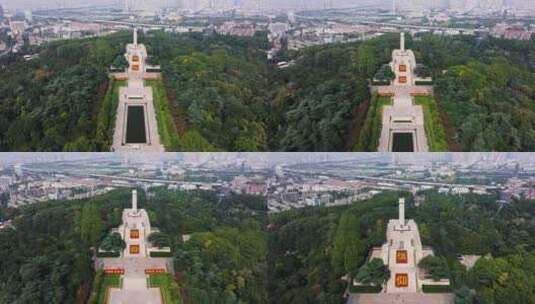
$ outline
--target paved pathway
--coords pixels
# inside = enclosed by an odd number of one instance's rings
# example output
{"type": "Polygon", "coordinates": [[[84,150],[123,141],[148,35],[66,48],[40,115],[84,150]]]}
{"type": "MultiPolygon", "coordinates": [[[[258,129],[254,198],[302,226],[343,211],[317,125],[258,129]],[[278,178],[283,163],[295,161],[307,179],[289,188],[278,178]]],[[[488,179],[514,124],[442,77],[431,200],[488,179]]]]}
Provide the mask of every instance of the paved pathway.
{"type": "Polygon", "coordinates": [[[114,132],[112,149],[116,152],[140,151],[153,152],[164,152],[164,148],[161,144],[157,127],[157,121],[153,101],[153,93],[151,87],[144,87],[142,80],[129,80],[129,86],[120,88],[115,127],[114,132]],[[127,109],[129,105],[132,106],[139,105],[144,106],[145,120],[145,127],[147,138],[147,144],[129,144],[125,143],[127,118],[127,109]],[[129,99],[128,96],[142,96],[142,99],[129,99]]]}
{"type": "Polygon", "coordinates": [[[392,294],[380,293],[378,294],[350,294],[348,299],[347,304],[423,304],[421,303],[430,304],[454,304],[454,294],[434,294],[414,293],[392,294]]]}
{"type": "Polygon", "coordinates": [[[145,269],[149,268],[168,269],[168,264],[170,259],[164,258],[123,257],[119,258],[102,258],[98,260],[98,266],[106,268],[124,268],[125,272],[121,289],[115,288],[110,288],[110,304],[162,304],[161,299],[161,293],[159,288],[148,288],[147,283],[148,276],[145,273],[145,269]]]}
{"type": "Polygon", "coordinates": [[[410,93],[416,87],[406,86],[390,86],[385,88],[380,88],[380,90],[392,92],[394,95],[392,99],[394,103],[390,106],[383,106],[382,129],[378,148],[379,152],[388,152],[392,150],[393,133],[413,133],[414,152],[426,152],[429,150],[424,127],[424,116],[422,106],[414,104],[413,99],[410,93]]]}
{"type": "Polygon", "coordinates": [[[136,290],[128,289],[130,290],[111,288],[110,291],[110,304],[162,304],[160,291],[159,288],[153,288],[141,290],[136,290]]]}
{"type": "MultiPolygon", "coordinates": [[[[160,141],[156,116],[153,101],[153,93],[151,87],[146,87],[144,82],[145,70],[145,60],[147,53],[145,46],[137,43],[137,29],[134,30],[134,44],[127,44],[127,52],[126,56],[129,62],[129,68],[123,73],[114,74],[123,80],[126,75],[128,80],[126,87],[121,87],[119,91],[119,98],[113,139],[112,150],[116,152],[131,152],[135,151],[158,152],[164,152],[164,148],[160,141]],[[142,106],[144,117],[146,142],[142,143],[130,144],[126,142],[128,111],[128,106],[142,106]]],[[[151,78],[158,74],[151,73],[151,78]]]]}
{"type": "Polygon", "coordinates": [[[167,269],[168,258],[154,258],[146,257],[148,258],[137,257],[129,258],[121,257],[119,258],[100,258],[99,261],[104,268],[125,268],[125,276],[132,277],[145,277],[145,269],[150,268],[162,268],[167,269]]]}

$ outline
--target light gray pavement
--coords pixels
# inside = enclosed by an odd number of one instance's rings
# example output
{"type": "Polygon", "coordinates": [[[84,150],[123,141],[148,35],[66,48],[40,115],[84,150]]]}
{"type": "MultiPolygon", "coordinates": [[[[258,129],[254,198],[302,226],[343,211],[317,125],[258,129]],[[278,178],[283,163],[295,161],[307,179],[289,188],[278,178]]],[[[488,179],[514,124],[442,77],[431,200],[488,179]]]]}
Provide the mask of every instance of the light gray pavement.
{"type": "Polygon", "coordinates": [[[392,141],[394,133],[413,133],[414,152],[426,152],[429,150],[424,126],[424,116],[422,106],[414,104],[411,94],[411,90],[415,87],[407,86],[390,86],[388,89],[395,94],[392,98],[393,102],[392,106],[384,106],[382,116],[382,127],[378,150],[380,152],[388,152],[392,150],[392,141]]]}
{"type": "Polygon", "coordinates": [[[164,269],[172,269],[171,260],[167,258],[133,257],[122,257],[120,258],[100,258],[97,262],[97,267],[110,268],[123,268],[125,271],[123,278],[122,288],[111,288],[109,295],[111,304],[161,304],[161,293],[159,288],[148,288],[147,283],[148,278],[144,270],[149,268],[164,269]]]}
{"type": "Polygon", "coordinates": [[[160,141],[157,125],[157,121],[153,101],[153,93],[151,87],[144,87],[143,80],[129,80],[129,86],[120,88],[115,127],[114,132],[112,149],[116,152],[145,151],[148,152],[164,152],[164,148],[160,141]],[[145,128],[147,136],[147,144],[126,144],[127,106],[141,105],[145,107],[145,128]],[[139,96],[143,99],[129,99],[128,96],[139,96]]]}
{"type": "Polygon", "coordinates": [[[110,298],[109,303],[112,304],[162,304],[161,295],[159,288],[149,288],[136,290],[128,289],[130,290],[122,289],[110,288],[110,298]]]}
{"type": "Polygon", "coordinates": [[[100,267],[109,268],[125,268],[125,277],[145,277],[145,269],[150,268],[162,268],[167,269],[169,259],[165,258],[152,258],[148,257],[144,258],[140,257],[133,257],[131,258],[122,257],[118,258],[99,258],[98,262],[100,267]]]}
{"type": "Polygon", "coordinates": [[[412,293],[389,294],[385,293],[380,293],[378,294],[350,294],[348,299],[347,304],[454,304],[454,294],[434,294],[412,293]]]}
{"type": "MultiPolygon", "coordinates": [[[[127,45],[127,51],[125,55],[129,62],[129,66],[125,73],[120,73],[116,75],[122,78],[127,77],[127,87],[120,88],[115,127],[113,138],[112,150],[116,152],[132,152],[136,151],[151,152],[164,152],[164,148],[160,141],[156,116],[153,101],[153,96],[152,87],[145,87],[144,77],[146,73],[145,68],[145,61],[147,57],[147,51],[145,45],[137,43],[137,29],[134,29],[133,43],[127,45]],[[144,144],[126,144],[126,129],[128,117],[128,106],[144,106],[146,143],[144,144]]],[[[153,72],[150,77],[154,77],[153,72]]]]}

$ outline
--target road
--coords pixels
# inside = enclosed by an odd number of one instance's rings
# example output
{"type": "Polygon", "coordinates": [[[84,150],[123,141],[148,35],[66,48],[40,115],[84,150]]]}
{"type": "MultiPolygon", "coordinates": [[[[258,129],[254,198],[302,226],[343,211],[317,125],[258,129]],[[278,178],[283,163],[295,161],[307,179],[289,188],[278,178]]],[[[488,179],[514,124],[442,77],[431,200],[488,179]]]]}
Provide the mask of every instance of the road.
{"type": "MultiPolygon", "coordinates": [[[[498,190],[503,188],[491,185],[469,184],[443,183],[439,182],[423,181],[412,180],[391,178],[377,177],[361,175],[352,176],[352,174],[349,178],[367,181],[382,182],[388,183],[405,184],[428,186],[455,188],[458,187],[466,187],[471,189],[476,188],[483,188],[487,190],[498,190]]],[[[289,173],[295,173],[301,175],[303,171],[299,170],[285,169],[289,173]]],[[[325,175],[330,175],[328,174],[322,174],[325,175]]],[[[337,176],[332,176],[335,178],[337,176]]]]}
{"type": "Polygon", "coordinates": [[[497,190],[501,188],[497,187],[498,186],[484,185],[466,184],[444,183],[435,182],[421,181],[407,180],[403,179],[385,178],[380,177],[360,176],[355,176],[356,180],[357,179],[386,182],[406,184],[423,185],[454,188],[459,187],[464,187],[472,189],[475,188],[483,188],[487,190],[497,190]]]}
{"type": "Polygon", "coordinates": [[[147,183],[160,183],[170,185],[193,185],[198,187],[205,186],[216,187],[220,187],[223,185],[220,183],[196,182],[181,181],[171,180],[152,178],[147,178],[131,177],[111,175],[72,172],[58,171],[52,172],[50,171],[31,168],[26,168],[25,166],[24,171],[28,173],[41,174],[59,174],[67,176],[87,178],[87,177],[91,178],[108,179],[112,181],[144,182],[147,183]]]}
{"type": "MultiPolygon", "coordinates": [[[[402,29],[408,29],[429,30],[444,31],[453,30],[457,30],[466,33],[472,34],[477,31],[480,32],[489,32],[489,29],[460,28],[447,27],[435,26],[415,25],[399,23],[379,22],[364,20],[351,20],[351,23],[368,25],[372,25],[386,27],[392,27],[402,29]]],[[[308,20],[321,20],[317,17],[311,17],[299,15],[296,15],[297,18],[308,20]]],[[[340,21],[335,19],[328,19],[331,21],[340,21]]]]}

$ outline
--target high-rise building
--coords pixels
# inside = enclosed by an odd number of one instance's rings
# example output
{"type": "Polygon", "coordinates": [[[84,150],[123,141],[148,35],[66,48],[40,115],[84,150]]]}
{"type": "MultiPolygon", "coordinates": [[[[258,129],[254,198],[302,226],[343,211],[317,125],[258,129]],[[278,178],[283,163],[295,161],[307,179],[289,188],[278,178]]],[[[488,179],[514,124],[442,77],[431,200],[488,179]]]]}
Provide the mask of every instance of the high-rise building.
{"type": "Polygon", "coordinates": [[[464,0],[449,0],[449,8],[456,11],[460,11],[465,9],[466,1],[464,0]]]}
{"type": "Polygon", "coordinates": [[[517,9],[535,9],[532,2],[529,0],[511,0],[510,2],[512,6],[516,8],[517,9]]]}
{"type": "Polygon", "coordinates": [[[1,21],[4,17],[4,10],[1,4],[0,7],[0,19],[1,21]]]}
{"type": "Polygon", "coordinates": [[[24,13],[26,21],[31,22],[33,22],[33,16],[32,11],[28,10],[27,9],[24,13]]]}
{"type": "Polygon", "coordinates": [[[504,4],[504,0],[449,0],[449,7],[452,9],[462,11],[482,10],[485,11],[498,11],[502,9],[504,4]]]}

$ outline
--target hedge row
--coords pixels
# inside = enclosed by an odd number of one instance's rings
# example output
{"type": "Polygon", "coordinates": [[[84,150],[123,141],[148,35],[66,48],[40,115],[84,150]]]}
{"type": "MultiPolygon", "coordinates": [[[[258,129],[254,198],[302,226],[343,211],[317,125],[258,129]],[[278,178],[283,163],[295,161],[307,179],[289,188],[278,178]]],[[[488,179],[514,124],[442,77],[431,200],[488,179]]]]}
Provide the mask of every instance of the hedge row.
{"type": "Polygon", "coordinates": [[[382,286],[364,285],[359,286],[355,286],[351,284],[349,289],[351,293],[380,293],[382,290],[382,286]]]}
{"type": "Polygon", "coordinates": [[[101,288],[103,274],[103,270],[99,268],[95,274],[95,276],[93,282],[93,288],[89,299],[88,304],[98,304],[99,294],[101,292],[100,288],[101,288]]]}
{"type": "Polygon", "coordinates": [[[448,293],[452,291],[451,286],[449,285],[422,285],[422,291],[425,293],[448,293]]]}
{"type": "Polygon", "coordinates": [[[381,135],[382,127],[382,110],[383,106],[392,104],[392,97],[384,96],[379,96],[376,94],[374,94],[371,99],[366,119],[364,122],[359,135],[359,139],[355,146],[354,151],[362,152],[364,151],[369,152],[373,152],[377,151],[379,144],[379,140],[381,135]]]}
{"type": "Polygon", "coordinates": [[[172,257],[172,253],[170,252],[157,252],[151,251],[150,253],[150,257],[172,257]]]}
{"type": "Polygon", "coordinates": [[[101,258],[112,257],[120,257],[120,252],[97,252],[97,257],[103,257],[101,258]]]}
{"type": "Polygon", "coordinates": [[[432,96],[416,96],[415,99],[415,104],[423,106],[424,115],[424,119],[425,131],[427,136],[428,144],[430,152],[439,152],[448,151],[449,149],[444,128],[443,127],[438,108],[436,103],[432,96]]]}

